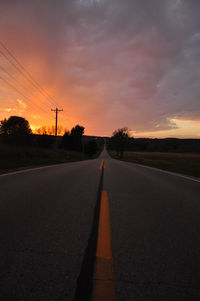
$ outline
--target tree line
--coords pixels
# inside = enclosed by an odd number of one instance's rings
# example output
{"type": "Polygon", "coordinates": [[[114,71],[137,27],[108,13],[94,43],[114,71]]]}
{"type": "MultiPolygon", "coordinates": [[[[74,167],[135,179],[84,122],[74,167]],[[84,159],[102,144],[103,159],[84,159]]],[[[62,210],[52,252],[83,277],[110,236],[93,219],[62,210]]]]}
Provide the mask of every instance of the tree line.
{"type": "Polygon", "coordinates": [[[183,153],[200,153],[200,139],[190,139],[168,138],[161,139],[153,138],[135,138],[131,137],[130,133],[127,127],[125,127],[114,131],[112,136],[107,142],[107,148],[116,152],[116,155],[122,159],[124,151],[143,152],[162,152],[183,153]]]}
{"type": "Polygon", "coordinates": [[[85,128],[81,125],[77,125],[70,130],[72,131],[65,131],[65,135],[57,137],[50,135],[45,131],[42,132],[42,134],[33,134],[29,122],[25,118],[17,116],[10,116],[9,118],[0,121],[0,142],[8,145],[19,146],[34,146],[48,148],[54,148],[56,147],[62,149],[69,150],[86,153],[92,156],[99,152],[101,148],[102,149],[104,141],[101,139],[97,139],[93,138],[88,141],[84,144],[83,137],[85,128]]]}
{"type": "MultiPolygon", "coordinates": [[[[57,137],[50,135],[45,131],[40,134],[33,134],[30,127],[29,123],[25,118],[17,116],[11,116],[7,119],[0,121],[0,142],[11,145],[37,146],[47,148],[52,148],[56,147],[62,149],[86,153],[92,156],[99,152],[103,147],[104,139],[95,137],[90,139],[85,143],[83,140],[83,136],[85,128],[81,125],[77,125],[70,130],[72,131],[65,131],[65,135],[57,137]]],[[[114,131],[112,137],[107,139],[107,149],[116,151],[116,155],[123,159],[123,151],[148,152],[181,152],[200,153],[200,139],[186,139],[170,138],[162,139],[140,138],[133,138],[130,133],[127,127],[121,128],[114,131]]]]}

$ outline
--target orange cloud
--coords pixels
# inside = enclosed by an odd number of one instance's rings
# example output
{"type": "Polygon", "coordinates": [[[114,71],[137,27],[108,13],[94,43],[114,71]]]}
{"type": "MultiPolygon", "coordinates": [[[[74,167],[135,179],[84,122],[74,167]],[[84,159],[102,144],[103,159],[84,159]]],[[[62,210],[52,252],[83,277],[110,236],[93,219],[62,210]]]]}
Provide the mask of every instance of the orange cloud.
{"type": "Polygon", "coordinates": [[[31,114],[31,118],[32,117],[35,119],[40,119],[41,117],[41,116],[33,114],[31,114]]]}
{"type": "Polygon", "coordinates": [[[27,104],[22,100],[21,99],[17,99],[17,102],[22,109],[25,110],[27,108],[27,104]]]}

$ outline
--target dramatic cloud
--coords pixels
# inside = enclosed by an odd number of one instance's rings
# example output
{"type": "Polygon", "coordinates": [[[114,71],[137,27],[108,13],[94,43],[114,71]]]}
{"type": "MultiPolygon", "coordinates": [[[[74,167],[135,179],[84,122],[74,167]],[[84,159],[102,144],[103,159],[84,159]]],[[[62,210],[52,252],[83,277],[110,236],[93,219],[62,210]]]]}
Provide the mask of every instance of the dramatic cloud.
{"type": "MultiPolygon", "coordinates": [[[[64,107],[64,112],[59,116],[63,125],[69,128],[76,123],[80,123],[86,126],[87,134],[108,135],[116,128],[126,125],[134,131],[135,135],[157,132],[161,136],[161,132],[169,136],[183,126],[181,120],[190,127],[191,123],[186,120],[195,121],[200,126],[200,58],[200,0],[154,0],[150,1],[134,0],[75,0],[13,1],[9,0],[0,4],[0,35],[2,40],[7,46],[19,59],[37,81],[53,96],[51,100],[37,90],[6,61],[5,57],[0,57],[0,66],[11,72],[20,83],[26,87],[19,87],[31,99],[26,111],[30,110],[30,119],[33,124],[44,122],[52,122],[54,116],[50,112],[55,100],[59,107],[64,107]],[[44,118],[34,118],[33,115],[40,115],[44,118]]],[[[7,82],[3,82],[0,101],[6,100],[5,108],[11,107],[11,103],[21,96],[5,87],[7,82]]],[[[1,68],[0,76],[16,86],[16,82],[12,81],[1,68]]],[[[200,133],[200,127],[196,133],[191,125],[191,131],[187,131],[186,136],[194,136],[200,133]]]]}

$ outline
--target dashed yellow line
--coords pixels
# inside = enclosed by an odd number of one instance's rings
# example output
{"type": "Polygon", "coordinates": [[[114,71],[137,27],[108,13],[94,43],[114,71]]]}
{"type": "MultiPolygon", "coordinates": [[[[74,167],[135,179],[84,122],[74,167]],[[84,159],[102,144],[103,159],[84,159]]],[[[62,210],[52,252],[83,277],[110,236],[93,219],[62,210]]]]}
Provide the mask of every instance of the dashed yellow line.
{"type": "Polygon", "coordinates": [[[96,301],[115,301],[115,291],[114,274],[113,261],[111,243],[110,217],[109,214],[109,202],[108,195],[107,191],[103,190],[101,196],[100,215],[98,233],[98,237],[96,257],[96,267],[94,279],[94,283],[93,300],[96,301]]]}

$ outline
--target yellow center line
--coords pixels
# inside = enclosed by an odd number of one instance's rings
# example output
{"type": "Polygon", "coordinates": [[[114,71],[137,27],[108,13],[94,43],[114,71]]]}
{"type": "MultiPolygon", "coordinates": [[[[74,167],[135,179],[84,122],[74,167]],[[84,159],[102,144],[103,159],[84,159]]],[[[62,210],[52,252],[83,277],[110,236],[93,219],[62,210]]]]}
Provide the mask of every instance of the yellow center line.
{"type": "Polygon", "coordinates": [[[93,301],[115,301],[115,291],[114,274],[113,261],[111,243],[110,217],[109,214],[109,202],[108,195],[107,191],[103,190],[101,196],[100,215],[98,233],[98,237],[96,257],[96,267],[94,279],[94,284],[93,301]]]}
{"type": "Polygon", "coordinates": [[[105,159],[103,159],[99,167],[99,170],[102,170],[104,167],[105,163],[105,159]]]}
{"type": "Polygon", "coordinates": [[[99,223],[98,236],[97,251],[96,256],[102,258],[111,259],[112,257],[111,244],[110,222],[109,213],[109,206],[108,195],[107,191],[103,190],[101,196],[100,216],[99,223]]]}

